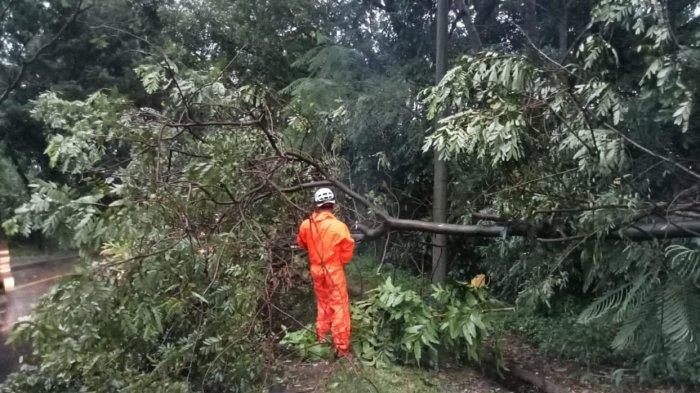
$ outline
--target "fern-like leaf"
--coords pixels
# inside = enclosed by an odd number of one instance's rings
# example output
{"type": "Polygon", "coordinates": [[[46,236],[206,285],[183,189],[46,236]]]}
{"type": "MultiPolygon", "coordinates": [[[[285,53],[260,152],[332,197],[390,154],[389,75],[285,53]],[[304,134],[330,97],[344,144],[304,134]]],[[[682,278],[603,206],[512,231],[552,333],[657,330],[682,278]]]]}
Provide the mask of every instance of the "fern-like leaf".
{"type": "Polygon", "coordinates": [[[666,257],[670,259],[671,268],[676,271],[679,276],[684,277],[696,283],[700,282],[700,250],[696,249],[691,249],[685,246],[677,244],[666,247],[666,257]]]}

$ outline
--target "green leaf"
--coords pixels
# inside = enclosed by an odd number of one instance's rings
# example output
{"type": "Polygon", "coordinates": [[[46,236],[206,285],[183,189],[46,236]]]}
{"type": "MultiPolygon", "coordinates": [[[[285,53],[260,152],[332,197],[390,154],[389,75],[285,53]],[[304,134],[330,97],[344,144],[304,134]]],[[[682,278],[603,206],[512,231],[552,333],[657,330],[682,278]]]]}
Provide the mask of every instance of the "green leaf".
{"type": "Polygon", "coordinates": [[[204,297],[198,293],[194,291],[191,291],[192,296],[194,297],[203,303],[208,304],[209,304],[209,301],[204,297]]]}

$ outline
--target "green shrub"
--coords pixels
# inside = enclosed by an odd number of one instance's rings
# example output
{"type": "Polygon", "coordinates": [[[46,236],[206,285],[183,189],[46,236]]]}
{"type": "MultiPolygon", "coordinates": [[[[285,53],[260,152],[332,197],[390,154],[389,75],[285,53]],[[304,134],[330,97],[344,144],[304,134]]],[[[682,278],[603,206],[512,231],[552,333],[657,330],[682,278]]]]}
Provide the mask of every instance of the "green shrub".
{"type": "Polygon", "coordinates": [[[85,268],[79,275],[58,285],[41,300],[30,321],[17,325],[10,339],[30,343],[33,351],[25,360],[23,371],[12,376],[1,390],[8,392],[102,391],[217,391],[247,391],[257,384],[262,370],[263,353],[257,350],[266,336],[257,314],[261,285],[254,265],[237,263],[236,259],[223,257],[227,262],[218,267],[217,284],[211,285],[211,275],[216,267],[216,260],[198,256],[193,259],[185,241],[168,252],[149,258],[127,270],[104,271],[102,264],[85,268]]]}
{"type": "MultiPolygon", "coordinates": [[[[147,110],[148,116],[134,110],[115,93],[98,92],[81,101],[67,101],[55,93],[44,93],[34,104],[34,115],[52,128],[47,153],[54,168],[76,180],[67,184],[37,182],[31,197],[2,228],[10,235],[41,231],[90,256],[100,252],[74,276],[54,288],[39,304],[30,320],[17,326],[11,337],[32,347],[20,372],[12,375],[1,389],[7,392],[128,392],[175,391],[241,392],[254,390],[260,383],[267,351],[260,350],[268,336],[270,310],[261,306],[271,302],[270,288],[283,286],[278,259],[273,260],[262,236],[272,244],[283,244],[278,235],[290,232],[290,220],[279,221],[279,212],[288,205],[274,197],[251,201],[259,182],[244,174],[251,160],[271,152],[262,135],[211,127],[194,136],[160,124],[155,119],[176,118],[183,100],[202,107],[240,108],[247,114],[257,103],[250,87],[225,88],[210,71],[183,70],[181,83],[189,89],[185,99],[164,93],[162,111],[147,110]]],[[[143,82],[159,80],[163,68],[155,61],[143,82]]],[[[279,174],[280,183],[296,180],[279,174]]],[[[280,260],[289,261],[292,254],[286,251],[280,260]]],[[[217,116],[215,109],[199,116],[217,116]]]]}
{"type": "Polygon", "coordinates": [[[312,360],[327,359],[331,358],[333,354],[330,343],[328,341],[318,342],[316,334],[313,325],[308,325],[301,329],[294,331],[290,331],[285,327],[283,327],[284,332],[284,336],[280,343],[285,346],[292,348],[299,357],[312,360]]]}
{"type": "Polygon", "coordinates": [[[612,321],[606,319],[590,322],[584,326],[579,321],[581,313],[587,308],[586,300],[569,295],[552,299],[550,308],[521,307],[514,313],[505,316],[501,319],[494,322],[495,330],[516,332],[520,334],[536,347],[539,353],[545,356],[565,359],[579,364],[589,370],[611,369],[615,370],[610,377],[618,384],[626,380],[635,379],[646,382],[700,383],[700,376],[697,372],[700,367],[700,359],[690,357],[682,361],[674,361],[664,354],[647,355],[639,348],[629,348],[613,350],[610,345],[617,333],[619,327],[612,321]]]}
{"type": "MultiPolygon", "coordinates": [[[[462,284],[455,286],[431,286],[428,294],[423,298],[417,292],[394,284],[392,278],[388,276],[382,285],[368,292],[368,298],[352,303],[352,351],[368,365],[384,366],[395,363],[423,364],[427,359],[427,354],[443,351],[456,357],[478,360],[483,339],[489,335],[493,311],[500,305],[489,297],[485,287],[472,287],[462,284]]],[[[312,357],[317,355],[315,348],[317,344],[310,328],[293,332],[288,331],[282,342],[295,349],[301,356],[312,357]]]]}
{"type": "Polygon", "coordinates": [[[602,323],[593,324],[585,328],[576,321],[585,305],[579,300],[569,297],[553,300],[551,309],[538,309],[530,307],[521,307],[514,313],[505,316],[502,322],[505,330],[516,331],[536,345],[539,352],[546,356],[568,359],[589,367],[604,365],[622,365],[625,358],[622,354],[611,351],[609,344],[614,334],[614,328],[602,323]]]}

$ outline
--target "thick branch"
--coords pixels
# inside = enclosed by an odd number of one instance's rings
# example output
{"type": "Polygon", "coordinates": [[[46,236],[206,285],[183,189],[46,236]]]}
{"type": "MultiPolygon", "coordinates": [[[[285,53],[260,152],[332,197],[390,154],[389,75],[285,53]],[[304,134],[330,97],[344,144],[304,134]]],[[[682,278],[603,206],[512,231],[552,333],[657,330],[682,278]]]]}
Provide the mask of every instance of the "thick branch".
{"type": "MultiPolygon", "coordinates": [[[[385,221],[381,227],[369,229],[358,225],[363,234],[354,236],[359,240],[368,240],[380,237],[388,231],[407,231],[433,233],[438,233],[468,237],[491,237],[524,236],[532,235],[545,242],[581,239],[583,235],[576,235],[563,238],[552,238],[549,228],[537,227],[524,223],[488,226],[436,223],[417,220],[391,218],[385,221]]],[[[641,224],[611,232],[608,237],[612,239],[619,239],[623,238],[636,241],[671,238],[685,238],[696,237],[700,230],[700,219],[690,221],[666,222],[641,224]]]]}
{"type": "MultiPolygon", "coordinates": [[[[339,190],[374,212],[383,223],[374,229],[363,225],[356,226],[363,233],[354,235],[357,240],[369,240],[377,238],[390,231],[423,232],[437,234],[447,234],[468,237],[534,236],[544,241],[561,240],[561,237],[553,237],[551,229],[542,225],[536,226],[526,222],[514,222],[490,226],[440,223],[397,218],[392,216],[381,207],[377,206],[342,182],[334,179],[315,161],[298,153],[287,152],[286,156],[308,164],[318,170],[327,181],[339,190]]],[[[690,220],[688,221],[678,221],[640,224],[611,231],[607,237],[615,239],[625,238],[636,241],[669,238],[681,238],[696,237],[700,229],[700,220],[690,220]]],[[[288,188],[284,191],[292,192],[328,183],[310,182],[288,188]]],[[[581,239],[580,233],[565,237],[566,240],[581,239]]]]}
{"type": "Polygon", "coordinates": [[[279,188],[280,191],[289,193],[290,192],[294,192],[299,191],[305,189],[314,188],[333,185],[332,181],[323,180],[318,181],[313,181],[296,185],[294,186],[283,188],[279,188]]]}
{"type": "Polygon", "coordinates": [[[166,123],[165,125],[169,127],[177,128],[186,127],[196,127],[219,126],[226,126],[241,127],[254,126],[259,124],[261,120],[257,118],[256,120],[246,121],[220,121],[198,122],[176,123],[166,123]]]}

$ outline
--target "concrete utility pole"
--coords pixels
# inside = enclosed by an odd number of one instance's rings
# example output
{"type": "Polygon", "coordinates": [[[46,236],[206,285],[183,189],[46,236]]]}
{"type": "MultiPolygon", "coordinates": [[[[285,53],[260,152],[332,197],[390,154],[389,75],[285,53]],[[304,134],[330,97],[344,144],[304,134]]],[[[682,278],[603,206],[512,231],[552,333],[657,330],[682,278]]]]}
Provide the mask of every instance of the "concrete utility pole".
{"type": "MultiPolygon", "coordinates": [[[[449,0],[437,0],[437,19],[436,42],[436,66],[435,81],[436,85],[441,81],[446,71],[446,55],[448,24],[449,0]]],[[[446,164],[435,152],[434,161],[434,184],[433,207],[433,221],[437,223],[445,223],[447,218],[447,171],[446,164]]],[[[446,274],[447,252],[447,236],[444,234],[434,234],[432,241],[432,281],[437,283],[445,280],[446,274]]]]}

